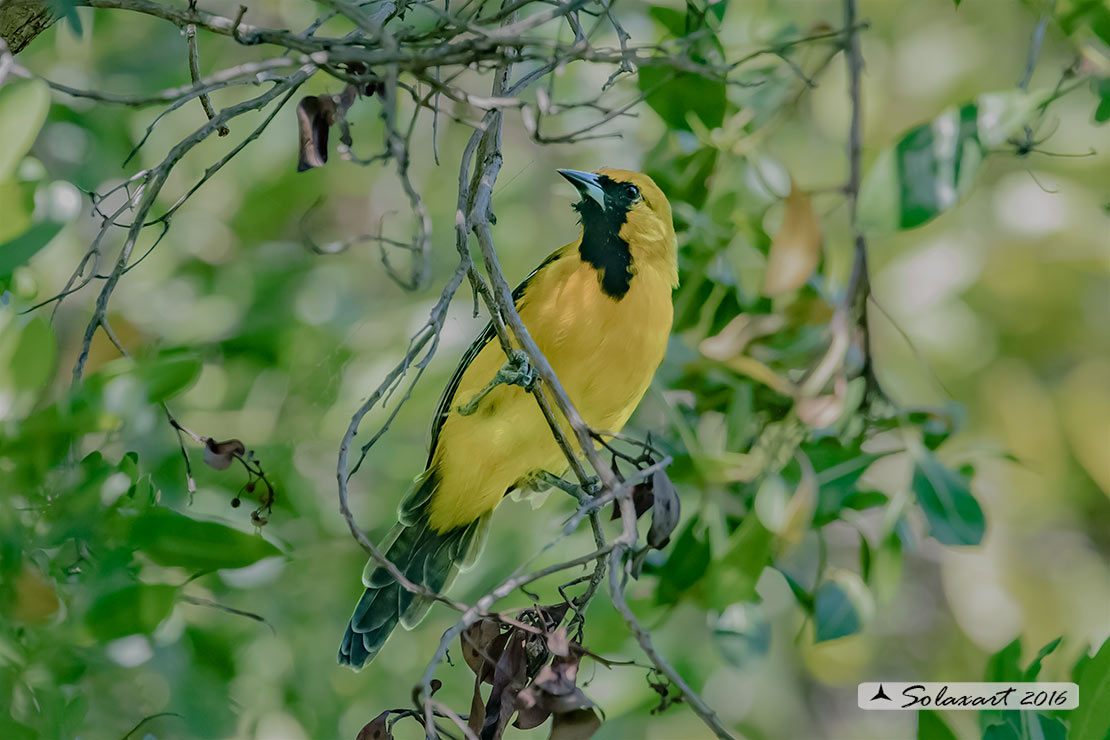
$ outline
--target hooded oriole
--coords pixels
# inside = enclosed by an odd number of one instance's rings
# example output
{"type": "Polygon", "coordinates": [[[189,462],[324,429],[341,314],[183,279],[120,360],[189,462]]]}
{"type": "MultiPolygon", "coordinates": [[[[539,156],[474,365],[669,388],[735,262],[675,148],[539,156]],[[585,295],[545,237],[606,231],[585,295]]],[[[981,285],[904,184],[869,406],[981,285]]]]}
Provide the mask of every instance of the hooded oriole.
{"type": "MultiPolygon", "coordinates": [[[[669,203],[657,185],[645,174],[603,168],[595,173],[559,170],[582,195],[576,206],[583,232],[577,240],[553,252],[513,292],[517,311],[586,423],[598,430],[619,431],[634,411],[663,358],[673,318],[671,294],[678,281],[675,235],[669,203]]],[[[535,400],[522,386],[497,385],[467,415],[458,411],[491,383],[506,358],[490,324],[466,352],[443,394],[435,416],[427,466],[401,504],[398,524],[381,548],[408,579],[438,593],[445,589],[459,569],[471,565],[480,550],[490,514],[506,494],[541,471],[563,471],[567,465],[535,400]]],[[[359,669],[375,656],[399,621],[410,629],[423,617],[431,603],[400,587],[387,570],[369,562],[362,576],[366,590],[356,607],[339,650],[339,662],[359,669]]]]}

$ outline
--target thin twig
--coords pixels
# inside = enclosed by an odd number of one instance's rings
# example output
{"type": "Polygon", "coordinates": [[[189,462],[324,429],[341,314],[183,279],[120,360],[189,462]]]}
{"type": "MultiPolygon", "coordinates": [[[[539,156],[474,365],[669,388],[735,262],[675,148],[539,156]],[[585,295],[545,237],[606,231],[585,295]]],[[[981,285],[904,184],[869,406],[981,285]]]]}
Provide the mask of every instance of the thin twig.
{"type": "Polygon", "coordinates": [[[1035,70],[1048,22],[1055,4],[1055,0],[1051,0],[1047,9],[1040,17],[1031,37],[1028,50],[1023,74],[1017,85],[1020,90],[1027,91],[1035,70]]]}
{"type": "Polygon", "coordinates": [[[243,617],[258,622],[267,626],[276,637],[278,631],[270,622],[260,615],[247,611],[234,608],[209,599],[185,595],[181,595],[180,600],[189,604],[215,609],[230,614],[243,617]]]}
{"type": "MultiPolygon", "coordinates": [[[[196,24],[186,24],[185,32],[188,54],[188,64],[192,81],[195,87],[201,79],[199,65],[199,51],[196,38],[196,24]]],[[[200,93],[199,98],[204,111],[209,121],[215,117],[215,112],[212,107],[209,97],[207,93],[200,93]]],[[[217,130],[220,137],[227,136],[231,130],[225,125],[221,125],[217,130]]],[[[196,10],[196,0],[189,0],[189,6],[191,10],[196,10]]]]}
{"type": "Polygon", "coordinates": [[[128,740],[140,729],[148,722],[160,718],[170,716],[183,719],[183,715],[175,712],[161,712],[144,717],[121,738],[121,740],[128,740]]]}
{"type": "Polygon", "coordinates": [[[223,110],[217,116],[173,147],[162,163],[151,171],[146,182],[142,198],[137,207],[136,216],[130,227],[125,241],[112,271],[101,290],[96,303],[94,314],[87,325],[73,373],[73,384],[78,384],[81,380],[93,337],[106,320],[108,302],[120,278],[130,262],[130,258],[145,223],[145,219],[175,164],[194,147],[225,122],[243,113],[264,107],[281,94],[286,93],[285,99],[315,71],[315,67],[302,67],[299,71],[260,96],[223,110]]]}
{"type": "Polygon", "coordinates": [[[718,738],[725,740],[733,740],[732,734],[723,726],[713,710],[707,705],[697,692],[691,689],[670,663],[655,648],[650,634],[641,624],[626,602],[621,577],[625,547],[617,547],[610,555],[609,578],[609,592],[614,605],[644,652],[651,661],[680,691],[685,701],[718,738]]]}

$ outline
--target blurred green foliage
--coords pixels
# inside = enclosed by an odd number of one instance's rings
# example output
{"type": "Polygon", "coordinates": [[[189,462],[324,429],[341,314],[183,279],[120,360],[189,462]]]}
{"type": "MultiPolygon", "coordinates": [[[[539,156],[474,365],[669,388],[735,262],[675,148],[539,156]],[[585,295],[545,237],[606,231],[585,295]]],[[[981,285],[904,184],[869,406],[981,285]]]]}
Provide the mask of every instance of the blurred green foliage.
{"type": "MultiPolygon", "coordinates": [[[[667,549],[650,557],[629,598],[673,663],[744,738],[955,738],[1105,740],[1110,729],[1110,607],[1107,353],[1106,168],[1108,10],[1087,0],[1056,3],[1033,91],[1016,92],[1030,34],[1046,4],[862,3],[873,24],[864,34],[866,166],[859,222],[867,228],[876,300],[869,311],[875,372],[889,403],[859,376],[836,393],[832,417],[803,409],[769,379],[796,385],[827,349],[830,320],[850,270],[852,237],[841,190],[847,102],[835,46],[787,43],[840,22],[839,3],[659,4],[619,8],[639,35],[687,39],[693,55],[716,62],[772,48],[728,81],[649,66],[611,94],[646,94],[642,116],[619,123],[625,140],[540,149],[513,127],[506,132],[506,165],[495,196],[499,244],[510,279],[574,236],[574,216],[551,191],[553,166],[625,165],[645,169],[673,203],[682,254],[674,337],[663,367],[633,426],[666,448],[687,515],[667,549]],[[875,719],[854,711],[855,682],[883,675],[965,680],[984,672],[988,680],[1078,680],[1082,703],[1074,713],[933,714],[875,719]],[[820,269],[782,295],[766,291],[771,253],[793,188],[809,190],[824,233],[820,269]],[[1038,156],[1038,146],[1080,154],[1099,144],[1089,159],[1038,156]],[[1041,652],[1023,663],[1021,647],[1048,643],[1041,652]]],[[[308,224],[339,238],[397,220],[405,206],[387,173],[339,163],[297,176],[292,110],[180,212],[163,242],[123,279],[109,316],[131,359],[97,335],[84,382],[70,388],[70,372],[91,307],[91,290],[25,313],[63,288],[99,222],[79,214],[80,191],[106,191],[157,113],[53,98],[40,82],[9,81],[0,95],[0,491],[0,738],[120,738],[134,728],[157,738],[348,738],[384,708],[409,704],[411,687],[452,615],[438,612],[415,633],[396,635],[377,664],[358,676],[335,666],[334,650],[358,592],[362,557],[335,511],[333,457],[348,416],[400,352],[438,290],[406,295],[384,276],[374,249],[318,255],[300,239],[314,200],[326,199],[308,224]],[[190,493],[178,441],[160,406],[165,401],[186,427],[217,439],[243,439],[278,489],[270,523],[259,530],[231,501],[258,495],[244,469],[203,466],[203,450],[185,440],[198,489],[190,493]]],[[[65,4],[70,30],[51,30],[19,59],[48,78],[148,91],[185,82],[184,44],[170,26],[65,4]]],[[[459,299],[436,363],[351,487],[359,522],[380,537],[423,457],[426,416],[477,324],[459,299]]],[[[696,737],[705,730],[681,707],[650,715],[659,698],[634,668],[600,669],[581,683],[607,714],[599,737],[696,737]]],[[[476,598],[556,533],[564,509],[539,512],[507,503],[481,565],[460,579],[453,596],[476,598]]],[[[452,179],[422,160],[417,167],[437,228],[432,270],[441,281],[451,268],[452,179]]],[[[626,659],[637,654],[618,616],[600,596],[589,615],[585,642],[593,652],[626,659]]],[[[200,119],[188,105],[161,122],[136,160],[145,167],[200,119]]],[[[178,186],[186,188],[223,149],[211,141],[182,166],[178,186]]],[[[351,112],[357,143],[381,138],[373,103],[351,112]]],[[[288,3],[270,11],[273,26],[306,26],[315,8],[288,3]]],[[[469,675],[453,667],[438,698],[465,708],[469,675]]],[[[205,64],[234,63],[246,52],[201,35],[205,64]]],[[[467,131],[444,125],[439,158],[450,163],[467,131]]],[[[572,67],[555,90],[566,95],[598,81],[572,67]]],[[[584,533],[559,547],[565,558],[591,547],[584,533]]],[[[853,377],[864,371],[864,357],[848,353],[853,377]]]]}

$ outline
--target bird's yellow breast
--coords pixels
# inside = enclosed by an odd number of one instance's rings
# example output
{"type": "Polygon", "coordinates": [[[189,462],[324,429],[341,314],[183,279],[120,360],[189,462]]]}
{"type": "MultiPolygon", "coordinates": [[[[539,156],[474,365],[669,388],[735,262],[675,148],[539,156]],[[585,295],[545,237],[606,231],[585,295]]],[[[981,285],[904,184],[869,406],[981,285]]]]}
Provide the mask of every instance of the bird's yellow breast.
{"type": "MultiPolygon", "coordinates": [[[[596,430],[618,432],[632,415],[663,358],[672,323],[673,265],[647,263],[635,266],[629,291],[618,301],[601,291],[597,269],[581,260],[573,243],[534,275],[517,307],[522,319],[586,423],[596,430]]],[[[506,359],[498,343],[492,340],[481,350],[463,374],[440,433],[431,465],[439,481],[430,503],[430,525],[441,532],[466,524],[491,511],[517,482],[538,471],[562,472],[567,465],[532,394],[517,386],[498,386],[481,401],[474,413],[464,416],[457,412],[491,381],[506,359]]]]}

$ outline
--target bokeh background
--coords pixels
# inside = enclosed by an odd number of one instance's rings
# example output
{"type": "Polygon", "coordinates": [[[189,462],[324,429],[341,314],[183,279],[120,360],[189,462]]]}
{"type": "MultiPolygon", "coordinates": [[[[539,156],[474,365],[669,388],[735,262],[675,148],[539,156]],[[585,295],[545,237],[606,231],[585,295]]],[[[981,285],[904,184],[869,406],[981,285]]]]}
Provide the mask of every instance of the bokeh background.
{"type": "MultiPolygon", "coordinates": [[[[412,687],[453,615],[440,607],[414,632],[396,634],[376,663],[358,675],[336,665],[335,650],[360,589],[363,556],[338,513],[335,486],[336,449],[352,413],[398,359],[456,263],[452,233],[457,159],[469,130],[443,121],[435,166],[427,136],[412,163],[434,225],[433,276],[428,289],[407,293],[386,277],[373,244],[322,255],[305,248],[302,229],[322,244],[380,230],[403,240],[411,223],[392,171],[340,162],[298,175],[296,122],[291,107],[179,212],[163,242],[120,282],[110,317],[121,341],[142,359],[187,349],[204,362],[196,381],[169,402],[181,423],[203,435],[244,440],[277,485],[277,501],[263,535],[286,554],[195,578],[182,593],[262,615],[268,625],[181,600],[153,632],[102,643],[80,625],[89,590],[44,565],[36,586],[56,593],[61,606],[26,625],[9,611],[0,641],[1,688],[12,696],[11,713],[44,737],[119,738],[146,716],[168,711],[136,732],[160,738],[350,738],[382,709],[408,705],[412,687]]],[[[914,713],[865,713],[855,709],[855,683],[875,679],[978,680],[989,656],[1020,637],[1025,665],[1039,647],[1063,635],[1041,676],[1064,681],[1080,655],[1110,634],[1110,127],[1095,125],[1096,97],[1084,86],[1054,102],[1034,133],[1041,150],[1019,155],[1010,145],[985,160],[967,196],[928,225],[869,239],[876,308],[871,311],[876,369],[886,393],[905,406],[959,408],[965,421],[939,452],[948,464],[975,463],[972,490],[985,511],[988,529],[979,547],[947,547],[919,533],[904,547],[880,598],[869,596],[858,633],[819,643],[780,572],[768,568],[758,583],[767,640],[731,642],[694,590],[661,604],[655,574],[631,584],[628,595],[662,650],[726,721],[746,738],[913,738],[917,731],[914,713]]],[[[688,320],[674,335],[666,363],[631,426],[675,449],[685,516],[723,522],[735,484],[699,481],[691,461],[739,452],[732,411],[711,401],[720,372],[697,354],[700,341],[745,307],[744,286],[761,284],[767,240],[782,219],[781,198],[768,182],[786,173],[812,196],[825,230],[825,274],[843,282],[852,244],[842,195],[849,105],[842,56],[818,70],[808,91],[780,58],[756,66],[767,85],[730,88],[727,118],[715,132],[677,130],[648,105],[606,128],[620,137],[541,147],[527,137],[515,113],[507,119],[494,234],[509,281],[521,280],[548,252],[577,236],[572,192],[554,169],[610,166],[659,171],[689,153],[714,150],[706,166],[687,167],[692,195],[676,203],[685,285],[711,280],[740,296],[735,306],[715,294],[684,297],[688,320]]],[[[54,96],[46,122],[17,176],[34,190],[34,208],[66,223],[56,239],[13,274],[0,321],[0,422],[8,445],[33,433],[28,416],[65,392],[94,291],[68,297],[53,322],[57,348],[46,385],[20,389],[16,344],[28,318],[17,311],[58,292],[96,231],[81,190],[104,191],[137,166],[149,166],[202,119],[192,103],[164,119],[127,169],[120,164],[158,113],[54,96]]],[[[1041,6],[1012,0],[864,0],[864,165],[907,130],[983,93],[1015,89],[1041,6]]],[[[116,350],[101,335],[93,342],[88,371],[105,373],[99,430],[82,437],[81,454],[97,449],[113,464],[133,450],[164,504],[250,532],[249,505],[230,507],[243,473],[208,469],[191,447],[199,489],[189,500],[177,438],[128,373],[112,375],[116,350]]],[[[17,58],[34,73],[72,85],[120,92],[150,91],[187,82],[183,40],[172,26],[119,13],[79,10],[84,36],[59,23],[17,58]]],[[[482,325],[465,290],[454,301],[437,356],[397,420],[350,484],[358,522],[377,539],[387,533],[407,484],[423,465],[430,415],[455,363],[482,325]]],[[[585,664],[582,684],[607,717],[598,738],[707,738],[707,730],[681,705],[649,715],[657,700],[640,669],[585,664]]],[[[484,558],[453,587],[456,599],[475,599],[557,534],[572,503],[554,495],[541,510],[514,500],[499,508],[484,558]]],[[[717,36],[731,58],[842,19],[838,2],[731,2],[717,36]]],[[[603,594],[591,606],[586,635],[589,649],[616,659],[638,658],[637,648],[603,594]]],[[[1050,22],[1031,88],[1052,88],[1092,35],[1066,34],[1050,22]]],[[[3,548],[26,545],[28,485],[7,466],[3,548]]],[[[856,525],[837,520],[824,528],[829,564],[848,580],[860,570],[856,525]]],[[[250,16],[262,25],[304,27],[315,17],[314,4],[289,1],[251,5],[250,16]]],[[[213,137],[178,167],[165,193],[180,193],[231,145],[213,137]]],[[[357,151],[373,152],[382,136],[376,101],[363,99],[350,111],[357,151]]],[[[616,4],[632,37],[651,40],[667,32],[645,3],[616,4]]],[[[442,699],[465,710],[473,677],[461,661],[442,670],[442,699]]],[[[201,59],[214,70],[257,53],[201,35],[201,59]]],[[[568,95],[601,86],[611,69],[569,67],[555,86],[568,95]]],[[[871,474],[881,490],[907,490],[910,466],[896,455],[871,474]]],[[[183,584],[192,574],[139,559],[131,574],[146,582],[183,584]]],[[[804,570],[818,549],[812,530],[781,561],[804,570]]],[[[944,716],[959,738],[980,737],[974,713],[944,716]]],[[[569,538],[544,560],[568,558],[592,546],[586,536],[569,538]]],[[[815,45],[790,57],[811,72],[830,51],[815,45]]],[[[636,95],[635,81],[611,89],[614,100],[636,95]]],[[[320,75],[305,92],[337,92],[320,75]]],[[[401,723],[397,737],[418,737],[420,729],[401,723]]],[[[31,548],[25,562],[55,561],[31,548]]],[[[541,583],[543,597],[555,599],[554,582],[541,583]]],[[[520,593],[503,604],[527,605],[520,593]]]]}

